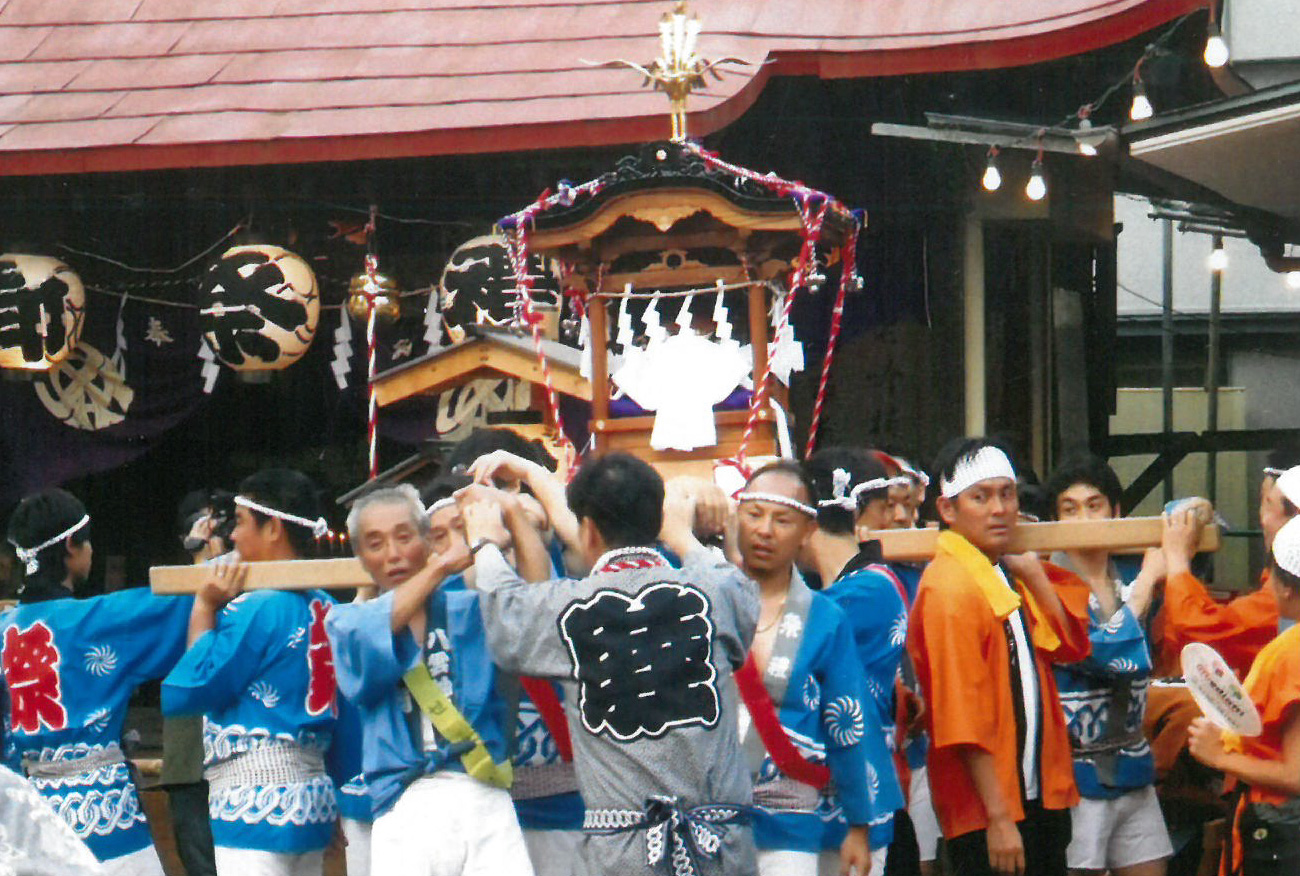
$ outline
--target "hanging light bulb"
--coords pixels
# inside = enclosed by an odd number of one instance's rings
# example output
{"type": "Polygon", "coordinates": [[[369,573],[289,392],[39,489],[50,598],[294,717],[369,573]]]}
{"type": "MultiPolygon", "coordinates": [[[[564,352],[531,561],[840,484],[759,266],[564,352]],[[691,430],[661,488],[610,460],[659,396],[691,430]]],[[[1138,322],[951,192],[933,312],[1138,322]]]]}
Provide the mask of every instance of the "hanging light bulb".
{"type": "Polygon", "coordinates": [[[1002,182],[1002,178],[998,167],[996,157],[999,150],[994,146],[989,148],[986,168],[982,178],[981,183],[984,189],[990,192],[997,191],[1000,187],[1002,182]]]}
{"type": "Polygon", "coordinates": [[[1203,55],[1205,63],[1212,68],[1222,68],[1230,58],[1229,48],[1222,35],[1218,22],[1212,21],[1207,25],[1207,39],[1203,55]]]}
{"type": "Polygon", "coordinates": [[[1300,271],[1289,271],[1286,276],[1286,285],[1293,290],[1300,290],[1300,271]]]}
{"type": "Polygon", "coordinates": [[[1031,166],[1031,173],[1025,188],[1025,194],[1031,201],[1040,201],[1046,196],[1047,186],[1043,171],[1043,165],[1040,151],[1040,156],[1034,160],[1031,166]]]}
{"type": "Polygon", "coordinates": [[[1207,265],[1210,271],[1217,273],[1221,272],[1226,269],[1228,262],[1228,257],[1225,249],[1221,247],[1216,247],[1212,251],[1207,260],[1207,265]]]}
{"type": "Polygon", "coordinates": [[[1151,118],[1154,113],[1154,109],[1147,95],[1145,86],[1140,77],[1135,75],[1133,87],[1133,99],[1129,114],[1131,120],[1140,121],[1151,118]]]}
{"type": "Polygon", "coordinates": [[[1077,148],[1080,154],[1091,157],[1098,155],[1099,151],[1098,147],[1104,139],[1104,135],[1100,135],[1094,132],[1092,124],[1088,115],[1092,107],[1086,106],[1079,110],[1080,120],[1075,135],[1077,148]]]}

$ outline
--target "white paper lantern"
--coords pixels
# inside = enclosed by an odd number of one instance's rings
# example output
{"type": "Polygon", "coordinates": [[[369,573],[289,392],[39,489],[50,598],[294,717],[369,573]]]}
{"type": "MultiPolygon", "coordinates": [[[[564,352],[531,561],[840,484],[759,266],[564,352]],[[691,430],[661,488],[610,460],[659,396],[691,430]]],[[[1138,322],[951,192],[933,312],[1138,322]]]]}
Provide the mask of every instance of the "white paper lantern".
{"type": "Polygon", "coordinates": [[[0,256],[0,367],[31,370],[47,370],[66,359],[79,338],[85,314],[85,295],[82,281],[71,268],[58,259],[44,256],[6,253],[0,256]]]}
{"type": "Polygon", "coordinates": [[[310,266],[300,257],[280,247],[260,244],[237,246],[227,250],[205,275],[201,289],[201,325],[204,341],[221,362],[236,371],[282,370],[297,361],[311,344],[319,321],[320,301],[316,277],[310,266]]]}

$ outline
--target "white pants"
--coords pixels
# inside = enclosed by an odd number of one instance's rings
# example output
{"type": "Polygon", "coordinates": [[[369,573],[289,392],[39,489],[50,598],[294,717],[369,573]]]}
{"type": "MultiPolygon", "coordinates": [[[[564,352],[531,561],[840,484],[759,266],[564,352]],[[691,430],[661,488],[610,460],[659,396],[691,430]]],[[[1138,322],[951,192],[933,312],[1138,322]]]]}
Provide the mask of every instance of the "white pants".
{"type": "Polygon", "coordinates": [[[581,830],[524,830],[523,835],[535,876],[585,876],[581,849],[584,835],[581,830]]]}
{"type": "Polygon", "coordinates": [[[914,829],[919,849],[919,859],[923,862],[931,862],[936,860],[941,832],[932,803],[930,788],[928,782],[928,769],[923,766],[912,771],[910,782],[907,810],[914,829]]]}
{"type": "Polygon", "coordinates": [[[377,876],[534,876],[526,845],[508,792],[484,784],[464,774],[445,771],[416,780],[404,790],[393,807],[378,818],[373,824],[371,871],[377,876]]]}
{"type": "Polygon", "coordinates": [[[295,854],[288,854],[249,849],[215,846],[214,851],[215,866],[218,876],[323,876],[324,850],[295,854]]]}
{"type": "Polygon", "coordinates": [[[164,871],[154,846],[151,845],[134,852],[101,862],[102,871],[105,876],[164,876],[164,871]]]}
{"type": "Polygon", "coordinates": [[[1173,852],[1162,811],[1153,787],[1147,786],[1110,800],[1083,798],[1072,811],[1072,840],[1067,849],[1067,864],[1072,869],[1102,870],[1127,867],[1171,857],[1173,852]]]}
{"type": "Polygon", "coordinates": [[[347,843],[345,852],[347,876],[369,876],[371,869],[371,845],[372,823],[348,818],[340,818],[342,832],[347,843]]]}
{"type": "MultiPolygon", "coordinates": [[[[839,876],[840,858],[838,851],[825,851],[817,853],[783,850],[758,850],[758,876],[839,876]]],[[[873,850],[871,854],[871,869],[869,874],[858,874],[858,876],[883,876],[887,853],[887,847],[873,850]]]]}

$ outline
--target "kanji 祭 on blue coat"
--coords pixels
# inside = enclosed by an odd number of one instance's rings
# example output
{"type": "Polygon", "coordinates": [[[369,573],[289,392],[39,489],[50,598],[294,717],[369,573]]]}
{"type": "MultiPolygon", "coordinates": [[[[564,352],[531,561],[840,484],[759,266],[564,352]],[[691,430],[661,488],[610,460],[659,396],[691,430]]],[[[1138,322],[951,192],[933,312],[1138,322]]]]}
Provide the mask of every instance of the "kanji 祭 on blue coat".
{"type": "Polygon", "coordinates": [[[139,799],[118,745],[130,695],[140,683],[164,676],[182,655],[192,598],[155,596],[145,589],[130,589],[88,599],[57,599],[23,604],[0,616],[0,660],[4,683],[4,759],[18,773],[26,772],[34,785],[101,861],[121,857],[151,845],[152,840],[139,799]],[[65,776],[57,763],[84,758],[85,770],[65,776]]]}
{"type": "Polygon", "coordinates": [[[334,600],[322,591],[281,592],[262,590],[240,595],[221,610],[216,627],[198,637],[162,685],[162,703],[165,714],[204,713],[204,761],[210,776],[210,814],[215,845],[296,854],[326,848],[339,815],[333,785],[322,767],[336,721],[336,683],[332,656],[323,621],[334,600]],[[286,744],[297,745],[307,756],[321,759],[321,771],[268,786],[212,781],[211,770],[242,753],[274,748],[286,744]]]}

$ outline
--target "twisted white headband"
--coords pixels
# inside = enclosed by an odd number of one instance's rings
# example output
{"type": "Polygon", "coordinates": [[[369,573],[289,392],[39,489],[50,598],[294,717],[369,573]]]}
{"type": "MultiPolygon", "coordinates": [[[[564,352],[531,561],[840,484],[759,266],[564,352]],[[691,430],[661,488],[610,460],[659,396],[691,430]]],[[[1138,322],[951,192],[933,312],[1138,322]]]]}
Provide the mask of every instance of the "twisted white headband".
{"type": "Polygon", "coordinates": [[[1000,478],[1016,479],[1015,471],[1009,459],[1004,452],[994,446],[984,446],[974,453],[958,461],[950,479],[940,479],[940,494],[945,498],[950,499],[978,483],[988,480],[1000,478]]]}
{"type": "Polygon", "coordinates": [[[330,532],[327,521],[322,517],[314,521],[283,511],[266,506],[241,495],[234,498],[235,504],[258,512],[309,528],[315,537],[322,538],[330,532]]]}
{"type": "Polygon", "coordinates": [[[743,491],[736,494],[735,498],[738,503],[749,501],[765,501],[788,507],[815,519],[817,515],[817,510],[809,505],[789,497],[766,492],[743,491]]]}
{"type": "Polygon", "coordinates": [[[456,500],[454,496],[449,496],[436,501],[427,507],[426,514],[431,517],[434,514],[456,504],[456,500]]]}
{"type": "Polygon", "coordinates": [[[33,548],[24,548],[12,542],[18,560],[25,564],[25,571],[27,575],[35,574],[39,569],[40,562],[38,556],[41,551],[58,543],[74,534],[91,521],[88,515],[84,515],[80,520],[67,529],[33,548]]]}

